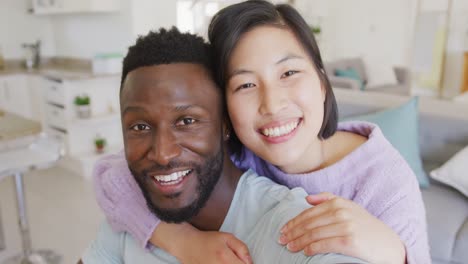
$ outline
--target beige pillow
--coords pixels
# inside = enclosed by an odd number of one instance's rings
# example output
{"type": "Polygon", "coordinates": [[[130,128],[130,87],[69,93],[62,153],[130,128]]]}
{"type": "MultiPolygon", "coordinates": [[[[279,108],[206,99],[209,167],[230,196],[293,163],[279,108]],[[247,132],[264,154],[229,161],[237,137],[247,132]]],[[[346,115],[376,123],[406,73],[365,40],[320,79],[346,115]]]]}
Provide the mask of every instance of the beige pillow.
{"type": "Polygon", "coordinates": [[[456,189],[468,197],[468,145],[456,154],[449,160],[439,168],[434,170],[430,173],[431,177],[436,180],[448,185],[456,189]]]}
{"type": "Polygon", "coordinates": [[[376,58],[364,58],[365,66],[367,74],[367,78],[366,89],[371,89],[378,86],[383,85],[391,85],[399,83],[397,79],[392,65],[384,60],[376,58]]]}

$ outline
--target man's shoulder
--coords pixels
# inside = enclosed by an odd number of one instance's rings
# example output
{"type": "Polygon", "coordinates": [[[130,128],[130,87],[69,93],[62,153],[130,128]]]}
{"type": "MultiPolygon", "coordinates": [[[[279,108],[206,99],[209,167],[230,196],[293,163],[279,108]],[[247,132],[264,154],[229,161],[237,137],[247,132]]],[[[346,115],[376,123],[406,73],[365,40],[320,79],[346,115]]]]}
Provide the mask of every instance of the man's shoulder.
{"type": "Polygon", "coordinates": [[[129,233],[125,232],[115,232],[105,220],[101,225],[96,239],[91,244],[85,252],[83,256],[83,263],[115,264],[132,263],[138,263],[143,264],[147,263],[156,264],[167,264],[178,263],[176,258],[158,248],[154,248],[151,250],[144,249],[139,246],[129,233]]]}
{"type": "Polygon", "coordinates": [[[122,252],[123,254],[123,248],[125,237],[125,233],[120,233],[114,232],[108,223],[105,220],[101,225],[98,231],[96,238],[88,247],[84,253],[82,259],[84,263],[97,263],[114,264],[118,264],[123,263],[122,252]]]}
{"type": "Polygon", "coordinates": [[[255,193],[256,196],[263,198],[263,196],[267,196],[270,200],[271,199],[278,201],[282,200],[282,197],[287,195],[291,191],[288,187],[281,185],[264,176],[261,176],[252,170],[249,170],[244,173],[241,184],[242,183],[240,187],[244,190],[255,193]]]}

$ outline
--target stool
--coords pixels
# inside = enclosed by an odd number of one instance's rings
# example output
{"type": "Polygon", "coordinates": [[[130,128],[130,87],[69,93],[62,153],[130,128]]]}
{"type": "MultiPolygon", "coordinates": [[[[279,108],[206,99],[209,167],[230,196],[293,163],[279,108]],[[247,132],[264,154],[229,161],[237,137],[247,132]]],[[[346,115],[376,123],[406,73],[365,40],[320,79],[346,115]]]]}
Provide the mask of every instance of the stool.
{"type": "Polygon", "coordinates": [[[0,251],[4,249],[5,249],[5,240],[3,230],[2,218],[1,211],[1,207],[0,210],[0,251]]]}
{"type": "Polygon", "coordinates": [[[3,264],[56,264],[60,262],[60,256],[49,250],[40,250],[36,251],[32,249],[28,221],[25,204],[23,176],[25,172],[53,167],[59,159],[64,155],[64,149],[61,141],[42,133],[33,143],[25,147],[3,150],[0,154],[0,179],[7,176],[15,176],[15,182],[16,196],[18,211],[19,223],[19,227],[22,243],[22,253],[10,258],[3,262],[3,264]]]}

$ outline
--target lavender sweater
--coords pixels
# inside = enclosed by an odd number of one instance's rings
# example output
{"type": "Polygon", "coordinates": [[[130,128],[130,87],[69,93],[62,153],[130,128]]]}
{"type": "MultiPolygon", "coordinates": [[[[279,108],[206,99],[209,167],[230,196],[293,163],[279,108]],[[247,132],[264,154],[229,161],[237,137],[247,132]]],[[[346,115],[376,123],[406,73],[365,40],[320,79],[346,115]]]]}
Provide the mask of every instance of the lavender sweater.
{"type": "MultiPolygon", "coordinates": [[[[291,188],[302,187],[310,194],[314,194],[326,191],[353,201],[366,209],[370,213],[385,223],[397,233],[406,246],[408,264],[422,264],[431,263],[429,252],[424,205],[416,177],[408,165],[398,152],[384,137],[380,129],[373,124],[362,122],[346,122],[339,124],[338,130],[352,132],[369,138],[366,142],[343,159],[332,165],[320,170],[304,174],[287,174],[256,156],[245,148],[241,160],[234,160],[235,164],[244,171],[251,168],[260,175],[264,175],[281,184],[291,188]]],[[[127,165],[123,152],[118,154],[108,155],[96,163],[94,170],[94,177],[97,200],[106,215],[109,222],[115,231],[127,231],[145,248],[154,229],[160,222],[147,208],[142,193],[130,172],[127,165]]]]}

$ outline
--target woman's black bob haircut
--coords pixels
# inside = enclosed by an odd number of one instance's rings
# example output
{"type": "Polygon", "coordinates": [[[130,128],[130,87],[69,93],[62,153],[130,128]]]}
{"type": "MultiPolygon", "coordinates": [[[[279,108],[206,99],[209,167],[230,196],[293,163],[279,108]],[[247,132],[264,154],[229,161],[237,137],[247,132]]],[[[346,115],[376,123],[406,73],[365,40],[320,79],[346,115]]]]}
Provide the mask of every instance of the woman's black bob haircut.
{"type": "MultiPolygon", "coordinates": [[[[275,5],[269,2],[261,0],[251,0],[229,6],[221,10],[213,17],[209,26],[208,33],[209,40],[212,46],[215,69],[215,79],[219,86],[224,88],[226,84],[227,68],[230,57],[232,53],[243,34],[253,29],[258,26],[274,26],[280,28],[291,30],[305,49],[314,65],[322,86],[326,93],[324,105],[324,117],[321,128],[317,136],[323,140],[331,136],[336,132],[338,119],[338,111],[335,97],[325,71],[318,46],[310,28],[302,17],[292,6],[285,4],[275,5]]],[[[241,150],[242,144],[232,130],[232,135],[229,142],[229,148],[232,153],[239,155],[241,150]]]]}

